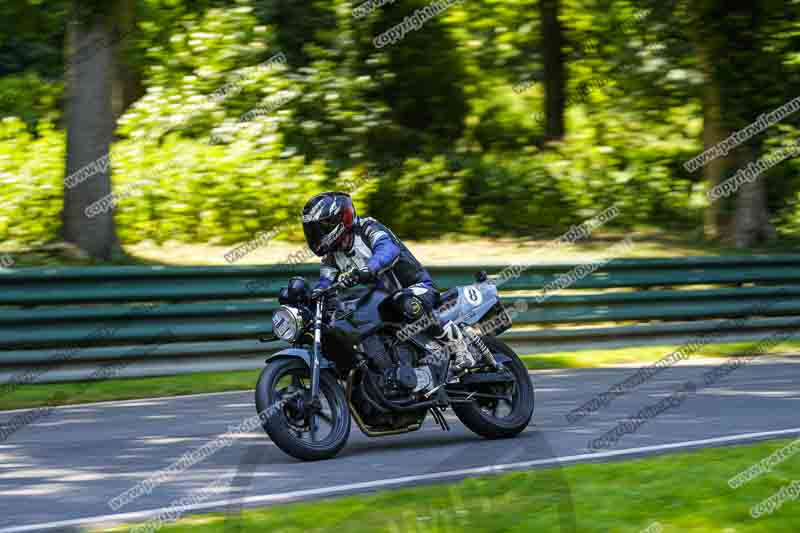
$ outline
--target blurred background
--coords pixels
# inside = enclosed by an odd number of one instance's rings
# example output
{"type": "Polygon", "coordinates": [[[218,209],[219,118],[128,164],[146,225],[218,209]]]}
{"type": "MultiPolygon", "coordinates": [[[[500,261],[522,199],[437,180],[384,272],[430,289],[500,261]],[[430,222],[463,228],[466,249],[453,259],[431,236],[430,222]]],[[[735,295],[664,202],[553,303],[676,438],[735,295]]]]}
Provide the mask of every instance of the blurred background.
{"type": "Polygon", "coordinates": [[[800,162],[791,155],[726,198],[711,203],[706,192],[744,167],[797,142],[799,113],[791,114],[705,166],[689,173],[685,162],[800,95],[800,2],[793,0],[580,0],[440,0],[436,14],[391,43],[377,38],[431,3],[423,0],[366,3],[337,0],[5,0],[0,7],[0,250],[17,265],[151,262],[225,264],[224,252],[274,229],[241,263],[283,262],[303,244],[299,210],[311,194],[330,189],[352,190],[359,213],[377,217],[403,238],[417,242],[423,262],[541,259],[536,246],[613,205],[620,211],[587,246],[603,246],[603,237],[636,236],[635,255],[673,255],[795,249],[800,226],[800,162]],[[105,198],[114,205],[93,217],[86,208],[105,198]]]}

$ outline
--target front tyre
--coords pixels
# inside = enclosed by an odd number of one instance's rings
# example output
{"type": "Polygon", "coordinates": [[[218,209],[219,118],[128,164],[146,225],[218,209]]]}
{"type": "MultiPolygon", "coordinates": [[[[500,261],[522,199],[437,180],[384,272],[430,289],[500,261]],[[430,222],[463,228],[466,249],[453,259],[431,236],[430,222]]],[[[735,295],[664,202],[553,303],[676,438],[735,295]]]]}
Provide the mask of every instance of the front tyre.
{"type": "Polygon", "coordinates": [[[318,410],[309,411],[306,407],[311,397],[310,370],[304,361],[294,358],[270,361],[260,375],[255,392],[255,400],[258,413],[265,413],[263,428],[275,444],[286,453],[301,460],[318,460],[331,458],[339,452],[347,441],[350,431],[350,416],[344,392],[332,373],[324,370],[320,374],[320,405],[318,410]]]}
{"type": "Polygon", "coordinates": [[[534,408],[534,389],[527,369],[515,352],[504,343],[493,337],[483,337],[484,342],[496,358],[508,359],[502,364],[514,376],[514,382],[507,384],[486,384],[469,389],[493,398],[483,397],[468,403],[452,403],[452,409],[465,426],[478,435],[492,439],[514,437],[527,427],[532,417],[534,408]]]}

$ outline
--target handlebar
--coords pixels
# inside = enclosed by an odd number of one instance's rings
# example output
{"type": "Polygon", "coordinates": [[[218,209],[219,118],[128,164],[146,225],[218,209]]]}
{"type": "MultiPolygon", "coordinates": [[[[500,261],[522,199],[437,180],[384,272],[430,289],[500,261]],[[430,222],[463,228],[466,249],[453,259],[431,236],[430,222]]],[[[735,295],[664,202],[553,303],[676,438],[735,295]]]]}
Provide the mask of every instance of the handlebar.
{"type": "Polygon", "coordinates": [[[329,287],[323,289],[319,289],[317,299],[321,297],[337,291],[345,287],[339,282],[335,282],[329,287]]]}

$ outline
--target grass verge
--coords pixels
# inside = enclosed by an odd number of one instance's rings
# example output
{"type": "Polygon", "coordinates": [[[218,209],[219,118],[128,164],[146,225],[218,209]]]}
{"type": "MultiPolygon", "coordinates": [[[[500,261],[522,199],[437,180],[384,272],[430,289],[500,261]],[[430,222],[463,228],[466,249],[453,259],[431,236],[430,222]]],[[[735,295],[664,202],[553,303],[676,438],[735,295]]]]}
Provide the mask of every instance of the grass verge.
{"type": "MultiPolygon", "coordinates": [[[[662,531],[666,533],[730,532],[747,533],[800,531],[800,502],[788,500],[771,514],[755,519],[750,516],[750,509],[795,479],[800,479],[800,461],[788,460],[776,466],[769,472],[736,489],[728,487],[728,479],[791,442],[777,440],[766,443],[718,448],[622,462],[577,465],[558,469],[537,470],[492,477],[471,479],[451,484],[426,486],[259,509],[234,510],[224,513],[189,516],[161,529],[166,533],[201,533],[227,531],[288,533],[336,531],[351,533],[373,532],[408,533],[469,531],[473,533],[539,531],[622,532],[662,531]],[[573,515],[575,529],[562,527],[573,515]]],[[[124,531],[125,526],[102,531],[124,531]]]]}
{"type": "Polygon", "coordinates": [[[114,400],[120,400],[240,390],[254,389],[259,374],[259,370],[187,374],[183,375],[137,378],[114,379],[99,381],[23,385],[0,397],[0,409],[13,409],[54,405],[62,405],[114,400]],[[57,402],[53,398],[57,393],[63,393],[57,402]]]}
{"type": "MultiPolygon", "coordinates": [[[[620,364],[639,363],[643,364],[652,363],[668,355],[679,348],[679,345],[659,345],[655,346],[636,347],[601,350],[592,350],[528,355],[522,356],[523,361],[529,369],[591,368],[620,364]]],[[[758,341],[721,344],[709,344],[701,347],[691,354],[690,360],[705,357],[715,357],[719,358],[750,354],[759,345],[758,341]]],[[[768,349],[767,354],[771,355],[800,353],[800,341],[787,341],[768,349]]]]}
{"type": "MultiPolygon", "coordinates": [[[[0,397],[0,410],[39,407],[49,405],[65,405],[114,400],[120,400],[254,389],[260,370],[221,372],[142,378],[114,379],[104,381],[22,385],[0,397]],[[53,398],[59,393],[64,393],[57,398],[53,398]]],[[[645,364],[654,362],[675,350],[679,346],[652,346],[646,347],[530,355],[521,356],[528,369],[550,369],[602,367],[614,364],[635,363],[645,364]]],[[[728,344],[709,344],[699,349],[692,357],[725,357],[748,353],[757,343],[732,343],[728,344]]],[[[794,341],[775,346],[770,353],[800,353],[800,342],[794,341]]]]}

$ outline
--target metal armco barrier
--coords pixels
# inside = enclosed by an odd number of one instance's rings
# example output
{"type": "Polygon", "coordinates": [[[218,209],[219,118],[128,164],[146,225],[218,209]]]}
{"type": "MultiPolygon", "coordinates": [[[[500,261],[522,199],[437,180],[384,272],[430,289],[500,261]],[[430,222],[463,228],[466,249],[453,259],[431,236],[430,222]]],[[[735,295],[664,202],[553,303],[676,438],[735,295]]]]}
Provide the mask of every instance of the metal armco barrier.
{"type": "MultiPolygon", "coordinates": [[[[280,347],[281,343],[261,344],[257,339],[271,330],[270,313],[277,307],[276,294],[292,275],[302,275],[312,281],[319,275],[316,265],[251,267],[117,267],[0,269],[0,385],[18,382],[53,382],[87,378],[100,363],[128,361],[119,375],[125,377],[257,368],[263,364],[264,356],[280,347]],[[169,343],[158,337],[168,330],[169,343]]],[[[545,264],[532,266],[500,287],[506,303],[524,298],[529,309],[515,318],[515,328],[501,336],[522,354],[659,344],[679,344],[712,332],[725,341],[755,340],[772,332],[800,327],[800,255],[613,260],[575,283],[566,293],[551,295],[537,304],[535,293],[579,264],[545,264]]],[[[496,275],[505,265],[485,266],[431,267],[433,278],[441,288],[474,283],[474,273],[482,269],[496,275]]]]}

